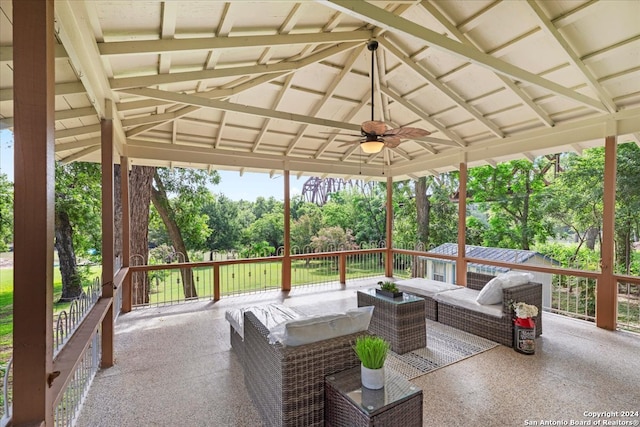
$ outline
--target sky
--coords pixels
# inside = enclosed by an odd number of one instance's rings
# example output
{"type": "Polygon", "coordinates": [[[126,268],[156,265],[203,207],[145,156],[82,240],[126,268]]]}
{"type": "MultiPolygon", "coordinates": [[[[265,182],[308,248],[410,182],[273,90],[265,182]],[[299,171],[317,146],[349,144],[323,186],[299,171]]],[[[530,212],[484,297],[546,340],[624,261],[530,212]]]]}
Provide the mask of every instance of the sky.
{"type": "MultiPolygon", "coordinates": [[[[265,198],[273,197],[281,202],[284,198],[284,180],[282,175],[275,175],[271,178],[268,174],[254,173],[246,173],[241,176],[238,172],[226,171],[218,171],[221,177],[220,184],[216,186],[211,186],[212,193],[217,194],[221,193],[233,200],[237,200],[255,201],[257,197],[261,196],[265,198]]],[[[6,174],[9,180],[13,182],[13,136],[11,132],[7,130],[0,130],[0,173],[6,174]]],[[[302,188],[308,177],[303,177],[299,179],[295,177],[290,177],[290,193],[291,197],[301,194],[302,188]]]]}

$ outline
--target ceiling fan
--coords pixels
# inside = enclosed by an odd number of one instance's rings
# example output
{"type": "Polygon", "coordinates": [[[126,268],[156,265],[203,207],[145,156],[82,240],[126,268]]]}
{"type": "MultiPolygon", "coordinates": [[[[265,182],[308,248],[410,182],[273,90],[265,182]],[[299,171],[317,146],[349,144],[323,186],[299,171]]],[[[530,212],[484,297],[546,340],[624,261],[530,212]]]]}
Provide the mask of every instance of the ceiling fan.
{"type": "Polygon", "coordinates": [[[375,52],[378,47],[378,41],[372,40],[367,43],[368,50],[372,52],[371,59],[371,120],[361,123],[361,134],[359,139],[347,143],[342,145],[360,144],[362,151],[368,154],[372,154],[379,153],[384,147],[393,148],[397,147],[400,143],[402,139],[412,139],[430,135],[429,131],[423,129],[411,127],[402,127],[389,129],[384,122],[374,120],[374,65],[375,52]]]}

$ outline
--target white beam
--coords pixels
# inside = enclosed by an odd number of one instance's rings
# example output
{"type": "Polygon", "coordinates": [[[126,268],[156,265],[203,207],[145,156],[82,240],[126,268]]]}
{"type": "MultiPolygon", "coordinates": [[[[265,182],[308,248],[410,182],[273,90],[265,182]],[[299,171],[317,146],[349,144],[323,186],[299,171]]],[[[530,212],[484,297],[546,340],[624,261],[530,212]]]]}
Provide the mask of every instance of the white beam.
{"type": "MultiPolygon", "coordinates": [[[[91,102],[101,118],[108,117],[112,113],[105,111],[105,105],[112,105],[106,102],[112,99],[113,95],[106,75],[102,67],[102,62],[96,44],[94,36],[89,30],[88,19],[84,11],[84,5],[70,0],[56,0],[55,13],[58,26],[57,36],[62,42],[69,56],[70,60],[79,76],[91,102]]],[[[118,153],[123,154],[123,146],[126,142],[126,138],[117,114],[113,118],[114,143],[118,153]]]]}
{"type": "Polygon", "coordinates": [[[563,86],[470,47],[449,38],[401,17],[395,15],[366,2],[355,2],[347,0],[323,0],[322,3],[346,14],[384,28],[400,32],[426,42],[434,48],[448,53],[462,59],[507,76],[519,81],[524,81],[536,85],[561,96],[600,111],[607,111],[601,102],[577,92],[570,90],[563,86]]]}
{"type": "Polygon", "coordinates": [[[239,48],[264,47],[269,47],[281,45],[289,45],[310,44],[314,45],[323,44],[366,41],[372,37],[371,31],[367,30],[301,34],[283,34],[263,36],[250,36],[218,37],[160,40],[146,40],[119,42],[110,42],[98,43],[100,54],[104,56],[121,55],[160,54],[162,53],[205,50],[215,50],[239,48]]]}
{"type": "Polygon", "coordinates": [[[318,118],[292,113],[281,112],[263,108],[236,104],[218,100],[204,99],[191,95],[187,95],[171,92],[145,88],[139,89],[125,89],[124,92],[147,97],[168,100],[174,102],[219,110],[230,111],[245,114],[268,118],[284,120],[305,124],[342,129],[359,132],[360,128],[359,125],[318,118]]]}

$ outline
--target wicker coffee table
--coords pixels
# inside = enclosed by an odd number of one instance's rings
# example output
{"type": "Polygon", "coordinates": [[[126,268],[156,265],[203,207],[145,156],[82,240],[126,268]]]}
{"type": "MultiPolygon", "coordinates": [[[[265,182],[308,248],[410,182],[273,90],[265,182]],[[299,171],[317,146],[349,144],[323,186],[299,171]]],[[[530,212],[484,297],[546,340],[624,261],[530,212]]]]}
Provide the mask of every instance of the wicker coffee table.
{"type": "Polygon", "coordinates": [[[426,346],[425,300],[420,297],[404,293],[402,298],[391,298],[377,294],[374,288],[357,292],[357,299],[358,307],[367,306],[375,306],[369,328],[370,332],[389,341],[392,351],[401,354],[426,346]]]}
{"type": "Polygon", "coordinates": [[[371,390],[361,386],[360,366],[325,377],[325,421],[327,426],[336,427],[385,426],[422,427],[422,419],[423,393],[421,389],[389,369],[385,369],[385,385],[383,389],[377,390],[371,390]]]}

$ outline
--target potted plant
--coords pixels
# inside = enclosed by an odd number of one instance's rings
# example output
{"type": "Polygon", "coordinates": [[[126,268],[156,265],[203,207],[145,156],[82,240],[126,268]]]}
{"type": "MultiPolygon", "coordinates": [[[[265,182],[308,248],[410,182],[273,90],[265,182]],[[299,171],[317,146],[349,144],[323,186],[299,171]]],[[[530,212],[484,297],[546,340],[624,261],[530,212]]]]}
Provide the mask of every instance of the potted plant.
{"type": "Polygon", "coordinates": [[[376,287],[376,293],[379,294],[384,295],[391,298],[397,298],[402,297],[403,293],[399,290],[394,282],[388,281],[379,281],[378,284],[380,288],[378,290],[376,287]]]}
{"type": "Polygon", "coordinates": [[[354,346],[354,350],[361,362],[361,380],[364,387],[371,389],[379,389],[384,387],[384,365],[390,346],[388,342],[382,338],[372,335],[358,337],[354,346]]]}

